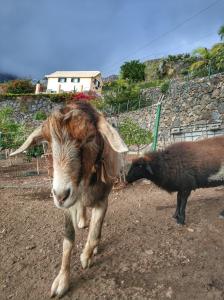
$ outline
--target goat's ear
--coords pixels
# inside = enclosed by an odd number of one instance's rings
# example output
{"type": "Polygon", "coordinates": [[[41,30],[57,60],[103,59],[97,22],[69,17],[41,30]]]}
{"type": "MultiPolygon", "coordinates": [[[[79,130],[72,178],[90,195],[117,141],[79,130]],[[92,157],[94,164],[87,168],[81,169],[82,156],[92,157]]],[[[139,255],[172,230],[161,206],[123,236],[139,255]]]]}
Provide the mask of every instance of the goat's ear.
{"type": "Polygon", "coordinates": [[[100,118],[98,124],[98,128],[100,132],[110,145],[111,147],[115,152],[122,153],[128,152],[128,149],[124,142],[121,138],[117,131],[107,122],[103,116],[100,116],[100,118]]]}
{"type": "Polygon", "coordinates": [[[10,156],[13,156],[23,152],[29,148],[30,146],[35,144],[41,141],[43,137],[42,136],[42,126],[40,126],[37,128],[31,133],[23,144],[17,150],[10,154],[10,156]]]}

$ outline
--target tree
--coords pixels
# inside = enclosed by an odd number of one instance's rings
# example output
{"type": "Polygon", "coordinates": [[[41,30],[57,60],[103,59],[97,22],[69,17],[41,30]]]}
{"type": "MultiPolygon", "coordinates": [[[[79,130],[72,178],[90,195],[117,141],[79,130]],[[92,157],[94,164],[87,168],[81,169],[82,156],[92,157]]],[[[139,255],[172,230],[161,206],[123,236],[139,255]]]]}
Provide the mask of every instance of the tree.
{"type": "Polygon", "coordinates": [[[34,86],[30,80],[12,80],[14,81],[9,81],[7,84],[7,93],[16,94],[25,94],[34,93],[34,86]]]}
{"type": "Polygon", "coordinates": [[[208,74],[208,68],[211,63],[212,56],[209,50],[205,47],[200,47],[196,49],[195,49],[192,54],[193,56],[198,58],[198,61],[194,62],[190,67],[189,70],[193,73],[197,75],[201,75],[204,76],[208,74]]]}
{"type": "Polygon", "coordinates": [[[145,145],[150,143],[152,140],[152,135],[150,131],[141,127],[136,123],[131,120],[130,118],[126,118],[119,126],[119,132],[127,145],[129,146],[132,145],[137,145],[138,149],[138,153],[141,145],[145,145]]]}
{"type": "Polygon", "coordinates": [[[134,82],[144,81],[145,79],[145,64],[140,62],[139,60],[133,60],[129,62],[125,62],[120,68],[121,76],[123,79],[127,79],[134,82]]]}
{"type": "Polygon", "coordinates": [[[218,43],[214,45],[213,46],[210,51],[213,63],[213,64],[215,71],[222,72],[224,71],[224,43],[218,43]]]}
{"type": "Polygon", "coordinates": [[[224,43],[218,43],[213,45],[213,46],[210,50],[206,48],[197,48],[197,49],[193,51],[193,55],[197,56],[198,60],[198,61],[192,64],[189,69],[192,73],[196,75],[200,75],[204,76],[208,75],[208,68],[212,68],[212,72],[216,73],[224,71],[224,43]]]}
{"type": "Polygon", "coordinates": [[[218,34],[220,37],[221,41],[224,40],[224,25],[222,25],[219,30],[218,33],[218,34]]]}

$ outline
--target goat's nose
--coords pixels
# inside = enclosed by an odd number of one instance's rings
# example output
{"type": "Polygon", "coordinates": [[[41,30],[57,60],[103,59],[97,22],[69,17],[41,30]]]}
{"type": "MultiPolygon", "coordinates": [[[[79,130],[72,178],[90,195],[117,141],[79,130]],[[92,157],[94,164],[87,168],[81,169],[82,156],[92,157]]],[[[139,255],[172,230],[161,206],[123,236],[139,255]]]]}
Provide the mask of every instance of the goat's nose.
{"type": "Polygon", "coordinates": [[[63,204],[65,201],[69,196],[71,192],[71,189],[69,188],[63,191],[60,191],[60,193],[56,191],[53,188],[53,193],[57,200],[60,204],[63,204]]]}

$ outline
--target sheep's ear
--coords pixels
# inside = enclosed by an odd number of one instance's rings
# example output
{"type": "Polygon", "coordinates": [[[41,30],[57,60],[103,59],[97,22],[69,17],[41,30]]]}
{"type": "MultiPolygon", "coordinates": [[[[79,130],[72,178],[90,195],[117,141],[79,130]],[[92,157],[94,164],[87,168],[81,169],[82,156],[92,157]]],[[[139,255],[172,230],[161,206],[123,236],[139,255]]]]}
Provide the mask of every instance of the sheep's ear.
{"type": "Polygon", "coordinates": [[[103,136],[105,140],[109,143],[111,147],[115,152],[122,153],[128,152],[128,149],[126,145],[116,130],[107,122],[103,116],[100,116],[99,122],[98,124],[98,128],[100,132],[103,136]]]}
{"type": "Polygon", "coordinates": [[[35,144],[41,141],[43,137],[42,136],[42,126],[40,126],[34,130],[29,136],[23,144],[15,151],[10,154],[10,156],[13,156],[23,152],[29,148],[30,146],[35,144]]]}
{"type": "Polygon", "coordinates": [[[146,163],[145,167],[147,172],[151,175],[153,175],[153,172],[151,166],[150,167],[149,163],[146,162],[146,163]]]}

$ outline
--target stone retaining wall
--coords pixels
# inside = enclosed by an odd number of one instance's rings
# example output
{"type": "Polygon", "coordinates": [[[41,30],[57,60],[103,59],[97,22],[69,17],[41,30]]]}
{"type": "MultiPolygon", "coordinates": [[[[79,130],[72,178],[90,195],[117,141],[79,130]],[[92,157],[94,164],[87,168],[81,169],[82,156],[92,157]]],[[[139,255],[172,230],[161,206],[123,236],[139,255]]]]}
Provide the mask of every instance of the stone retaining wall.
{"type": "MultiPolygon", "coordinates": [[[[183,132],[191,130],[192,126],[205,126],[206,128],[215,123],[213,133],[224,133],[224,74],[218,74],[213,76],[204,78],[181,82],[176,80],[172,81],[168,90],[162,102],[161,114],[159,132],[159,145],[165,145],[171,141],[176,137],[181,137],[183,132]]],[[[0,109],[7,106],[12,107],[14,111],[13,116],[16,121],[22,123],[29,123],[34,126],[40,122],[34,120],[35,113],[41,111],[48,114],[56,108],[63,105],[63,103],[55,103],[44,97],[40,99],[27,99],[21,98],[9,100],[0,100],[0,109]]],[[[115,116],[110,119],[115,125],[128,117],[140,124],[139,125],[152,131],[154,126],[157,104],[162,94],[159,88],[147,89],[142,91],[142,96],[152,101],[152,107],[147,107],[136,111],[132,111],[115,116]]]]}

